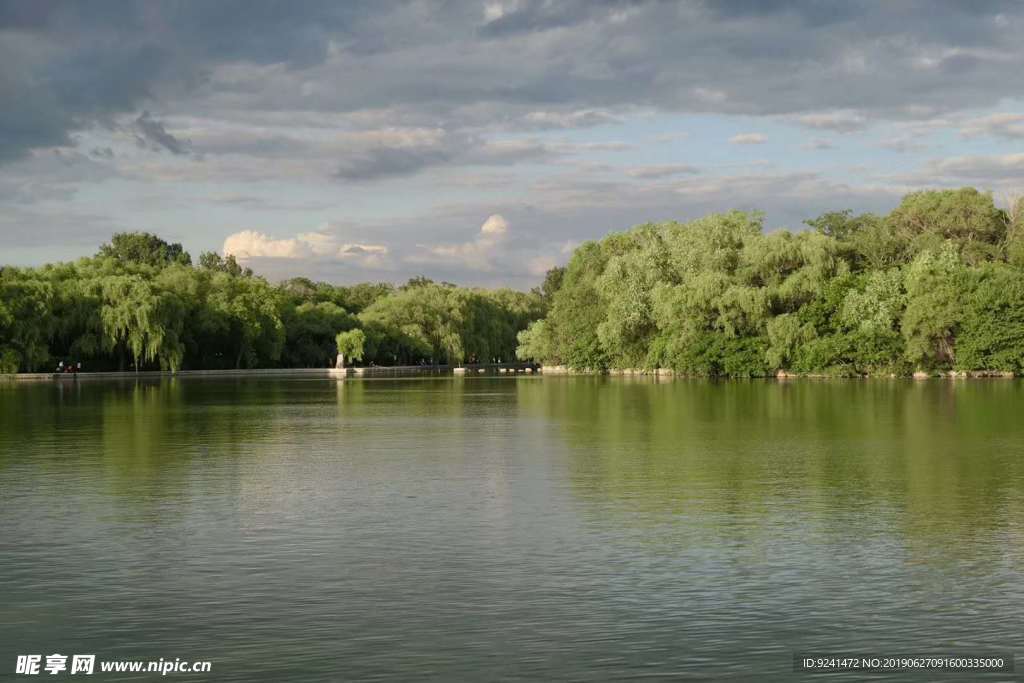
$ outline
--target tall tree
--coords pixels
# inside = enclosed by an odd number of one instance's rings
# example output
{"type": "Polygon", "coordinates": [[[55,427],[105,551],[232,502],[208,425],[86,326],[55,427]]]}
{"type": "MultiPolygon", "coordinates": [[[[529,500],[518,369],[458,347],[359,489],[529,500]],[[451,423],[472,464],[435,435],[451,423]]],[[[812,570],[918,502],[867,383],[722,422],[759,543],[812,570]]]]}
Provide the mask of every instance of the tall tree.
{"type": "Polygon", "coordinates": [[[183,248],[180,243],[169,243],[155,235],[147,232],[127,232],[114,234],[109,243],[102,245],[98,255],[105,258],[110,258],[125,264],[139,264],[160,267],[175,263],[187,265],[191,265],[191,257],[183,248]]]}

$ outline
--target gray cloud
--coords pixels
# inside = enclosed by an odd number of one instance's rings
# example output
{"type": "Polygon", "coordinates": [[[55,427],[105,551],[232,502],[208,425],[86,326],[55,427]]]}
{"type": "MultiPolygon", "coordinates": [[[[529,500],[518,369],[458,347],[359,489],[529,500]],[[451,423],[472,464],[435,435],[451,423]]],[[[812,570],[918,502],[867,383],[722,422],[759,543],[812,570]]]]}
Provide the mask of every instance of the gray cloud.
{"type": "Polygon", "coordinates": [[[925,151],[929,146],[920,140],[913,137],[903,136],[899,137],[889,138],[881,141],[878,146],[887,150],[899,153],[907,153],[925,151]]]}
{"type": "Polygon", "coordinates": [[[597,110],[563,111],[541,111],[529,112],[523,117],[522,124],[525,128],[548,129],[573,129],[620,123],[623,119],[606,111],[597,110]]]}
{"type": "Polygon", "coordinates": [[[399,282],[416,274],[474,285],[532,287],[541,279],[535,266],[564,263],[572,253],[562,247],[650,221],[690,220],[710,213],[734,208],[765,211],[767,228],[803,229],[803,220],[837,208],[853,207],[865,211],[887,212],[899,202],[900,192],[895,189],[833,182],[815,173],[765,173],[733,176],[692,176],[647,183],[599,179],[573,173],[537,184],[528,201],[507,201],[496,204],[473,201],[442,207],[409,218],[394,217],[385,224],[349,228],[345,239],[356,241],[368,239],[388,247],[394,260],[390,271],[351,263],[325,264],[313,260],[252,261],[253,267],[276,278],[298,275],[315,276],[341,282],[380,279],[399,282]],[[486,269],[466,267],[465,258],[482,256],[476,243],[466,241],[478,232],[483,216],[499,213],[510,226],[507,237],[489,255],[486,269]],[[450,258],[424,258],[424,251],[432,249],[450,258]],[[424,236],[410,241],[409,235],[424,236]]]}
{"type": "Polygon", "coordinates": [[[1001,155],[983,155],[952,157],[929,162],[926,171],[938,177],[976,181],[983,181],[989,185],[1008,180],[1019,183],[1024,177],[1024,153],[1001,155]]]}
{"type": "Polygon", "coordinates": [[[310,2],[299,12],[287,5],[230,0],[214,3],[170,2],[156,6],[142,1],[117,2],[50,0],[28,3],[17,0],[0,0],[0,61],[5,65],[0,78],[0,98],[5,102],[0,118],[0,160],[17,159],[33,148],[71,144],[70,132],[99,123],[109,124],[113,115],[135,112],[140,105],[166,94],[178,94],[193,90],[217,64],[238,60],[259,64],[284,62],[299,68],[323,61],[330,38],[344,31],[349,10],[342,3],[310,2]]]}
{"type": "Polygon", "coordinates": [[[129,229],[126,225],[107,216],[79,211],[65,211],[18,205],[13,205],[0,212],[0,234],[5,237],[4,264],[38,264],[42,262],[51,262],[65,258],[69,248],[82,253],[94,253],[102,242],[108,239],[113,232],[129,229]]]}
{"type": "Polygon", "coordinates": [[[809,141],[803,144],[802,147],[809,150],[830,150],[835,149],[835,145],[830,140],[826,139],[818,138],[809,141]]]}
{"type": "Polygon", "coordinates": [[[338,178],[354,181],[369,181],[392,177],[412,175],[430,167],[453,165],[503,165],[526,160],[541,160],[588,150],[587,145],[560,144],[546,144],[528,140],[490,141],[474,136],[442,132],[435,135],[422,136],[390,135],[381,136],[373,132],[346,149],[335,173],[338,178]]]}
{"type": "MultiPolygon", "coordinates": [[[[46,242],[93,247],[114,229],[184,230],[194,253],[244,229],[275,235],[281,226],[350,218],[362,227],[338,240],[349,251],[328,263],[291,258],[273,267],[342,280],[406,276],[409,234],[429,246],[464,245],[487,215],[501,214],[513,228],[485,274],[443,261],[414,265],[433,277],[487,284],[532,284],[528,264],[548,263],[565,245],[647,220],[686,218],[735,206],[767,210],[769,226],[795,226],[824,209],[887,210],[908,189],[969,183],[1008,189],[1024,171],[1016,155],[982,156],[990,142],[1020,138],[1021,115],[1006,101],[1024,87],[1024,8],[1012,2],[753,0],[628,1],[554,0],[383,0],[379,2],[224,0],[206,3],[185,1],[0,0],[0,200],[5,248],[44,251],[46,242]],[[952,146],[950,130],[979,140],[951,159],[927,161],[902,175],[864,179],[872,169],[855,169],[843,184],[843,151],[815,157],[834,166],[827,173],[787,172],[788,157],[760,166],[724,140],[734,132],[759,130],[772,136],[765,155],[792,139],[779,123],[807,128],[804,148],[827,149],[842,140],[918,153],[924,140],[952,146]],[[702,118],[688,114],[713,114],[713,141],[721,148],[695,168],[650,142],[677,142],[691,125],[695,151],[707,148],[702,118]],[[183,210],[203,182],[216,184],[200,225],[183,210]],[[388,245],[393,267],[367,262],[367,246],[388,245]]],[[[792,149],[802,170],[814,161],[792,149]]],[[[88,253],[76,247],[52,258],[88,253]]]]}
{"type": "Polygon", "coordinates": [[[862,130],[868,126],[868,120],[864,115],[854,111],[836,111],[805,114],[794,117],[796,123],[812,128],[828,130],[841,133],[847,133],[862,130]]]}
{"type": "MultiPolygon", "coordinates": [[[[15,204],[27,206],[39,203],[72,198],[83,183],[99,182],[116,176],[116,172],[108,165],[96,160],[96,154],[86,155],[73,150],[55,150],[36,154],[29,158],[16,161],[8,165],[0,175],[0,202],[4,203],[5,211],[15,204]]],[[[33,226],[33,233],[38,226],[33,226]]]]}
{"type": "Polygon", "coordinates": [[[164,124],[152,118],[148,111],[144,111],[140,116],[135,119],[133,127],[139,146],[157,150],[164,149],[176,155],[187,154],[190,146],[190,142],[180,140],[166,130],[164,124]]]}
{"type": "Polygon", "coordinates": [[[595,17],[610,11],[620,11],[645,4],[645,0],[526,0],[507,12],[487,21],[480,28],[480,34],[489,37],[505,37],[569,27],[587,22],[595,17]]]}
{"type": "Polygon", "coordinates": [[[450,147],[387,147],[379,146],[355,154],[340,162],[335,175],[341,179],[361,181],[397,176],[410,175],[427,167],[450,163],[456,155],[456,151],[450,147]]]}
{"type": "Polygon", "coordinates": [[[911,171],[886,174],[880,173],[873,177],[873,182],[900,192],[907,192],[935,188],[953,188],[967,186],[974,186],[994,193],[998,196],[1011,196],[1019,194],[1024,183],[1024,154],[1020,153],[987,155],[981,154],[934,158],[927,160],[911,171]]]}
{"type": "MultiPolygon", "coordinates": [[[[15,159],[33,148],[70,144],[70,132],[148,107],[156,111],[213,108],[353,112],[384,107],[421,125],[445,121],[448,127],[502,118],[511,126],[594,125],[615,116],[615,109],[637,105],[666,111],[793,116],[806,125],[840,131],[857,130],[867,122],[992,105],[1024,85],[1021,5],[1011,2],[943,3],[939,12],[931,2],[760,2],[522,1],[489,18],[482,3],[466,1],[351,3],[312,0],[296,6],[267,2],[93,2],[0,0],[0,60],[6,65],[0,80],[0,159],[15,159]],[[280,65],[282,69],[248,83],[230,84],[218,75],[223,67],[280,65]]],[[[381,168],[419,163],[403,154],[401,159],[379,161],[381,168]]]]}
{"type": "Polygon", "coordinates": [[[696,174],[700,172],[698,168],[690,165],[680,164],[672,164],[668,165],[658,165],[635,167],[626,170],[626,174],[631,177],[643,179],[655,179],[687,174],[696,174]]]}
{"type": "Polygon", "coordinates": [[[964,124],[961,130],[963,137],[993,136],[1008,139],[1017,139],[1024,138],[1024,114],[998,113],[987,116],[971,119],[964,124]]]}

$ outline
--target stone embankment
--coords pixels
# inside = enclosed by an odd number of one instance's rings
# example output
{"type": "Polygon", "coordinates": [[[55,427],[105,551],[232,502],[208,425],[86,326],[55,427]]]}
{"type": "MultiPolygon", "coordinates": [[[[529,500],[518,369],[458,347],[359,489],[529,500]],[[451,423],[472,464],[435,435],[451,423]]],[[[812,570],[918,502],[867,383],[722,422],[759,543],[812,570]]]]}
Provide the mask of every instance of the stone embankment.
{"type": "Polygon", "coordinates": [[[32,373],[0,374],[0,381],[28,382],[35,381],[111,380],[116,379],[152,379],[182,377],[281,377],[285,376],[337,378],[346,376],[352,369],[314,368],[297,368],[293,369],[185,370],[176,372],[166,371],[125,371],[65,373],[32,373]]]}
{"type": "Polygon", "coordinates": [[[294,377],[339,379],[349,377],[395,377],[461,374],[532,374],[540,371],[539,366],[527,363],[510,364],[485,364],[454,367],[447,365],[379,366],[337,368],[287,368],[204,370],[116,372],[45,373],[0,374],[0,381],[17,382],[59,381],[124,380],[171,378],[225,378],[294,377]]]}
{"type": "MultiPolygon", "coordinates": [[[[348,377],[403,377],[453,374],[458,376],[492,374],[541,374],[550,376],[597,375],[667,378],[689,376],[666,368],[644,369],[637,368],[600,370],[571,368],[564,365],[539,365],[527,363],[510,364],[476,364],[454,367],[446,365],[380,366],[338,368],[291,368],[220,370],[185,370],[176,372],[164,371],[0,374],[0,382],[149,379],[170,378],[236,377],[243,378],[268,377],[297,377],[342,379],[348,377]]],[[[1007,371],[919,371],[912,374],[914,380],[934,379],[1015,378],[1015,373],[1007,371]]],[[[834,375],[811,373],[796,373],[780,369],[773,377],[780,380],[799,379],[836,379],[834,375]]],[[[896,374],[869,376],[876,377],[899,378],[896,374]]]]}
{"type": "MultiPolygon", "coordinates": [[[[601,370],[572,368],[564,365],[544,365],[541,369],[542,373],[549,376],[568,375],[593,375],[666,377],[689,377],[684,373],[679,373],[667,368],[645,369],[634,368],[601,370]]],[[[1007,371],[943,371],[928,372],[918,371],[911,376],[915,379],[945,378],[950,379],[985,378],[1015,378],[1015,373],[1007,371]]],[[[824,373],[798,373],[786,370],[778,370],[773,377],[780,380],[797,379],[835,379],[843,377],[824,373]]],[[[895,374],[867,375],[862,377],[876,377],[897,378],[902,376],[895,374]]]]}

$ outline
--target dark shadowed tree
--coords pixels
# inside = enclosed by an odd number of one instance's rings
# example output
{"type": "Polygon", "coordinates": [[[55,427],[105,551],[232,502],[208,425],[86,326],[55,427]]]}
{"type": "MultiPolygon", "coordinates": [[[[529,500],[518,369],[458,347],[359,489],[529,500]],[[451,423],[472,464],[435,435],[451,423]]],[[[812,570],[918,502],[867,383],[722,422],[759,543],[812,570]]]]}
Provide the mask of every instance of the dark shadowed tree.
{"type": "Polygon", "coordinates": [[[234,254],[230,254],[224,257],[215,252],[208,251],[200,253],[199,266],[204,269],[213,271],[224,272],[234,276],[243,276],[248,277],[253,275],[251,268],[242,266],[238,263],[234,254]]]}
{"type": "Polygon", "coordinates": [[[187,265],[191,265],[191,257],[183,248],[180,243],[171,244],[148,232],[126,232],[114,234],[109,243],[102,245],[98,255],[105,258],[110,258],[125,264],[136,264],[160,267],[175,263],[187,265]]]}

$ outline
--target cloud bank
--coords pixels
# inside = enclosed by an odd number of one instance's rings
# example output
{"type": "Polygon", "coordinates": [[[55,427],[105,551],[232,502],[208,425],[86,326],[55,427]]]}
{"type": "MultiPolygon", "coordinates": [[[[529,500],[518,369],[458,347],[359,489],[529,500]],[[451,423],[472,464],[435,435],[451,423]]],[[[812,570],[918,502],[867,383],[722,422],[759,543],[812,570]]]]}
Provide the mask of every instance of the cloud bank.
{"type": "Polygon", "coordinates": [[[20,264],[80,256],[117,230],[146,229],[184,243],[193,251],[223,248],[277,274],[309,274],[330,279],[373,277],[400,279],[418,272],[460,281],[528,286],[549,264],[566,259],[559,248],[649,220],[679,219],[733,207],[765,209],[769,226],[796,227],[822,209],[887,210],[904,191],[969,183],[1004,193],[1022,185],[1018,143],[1024,136],[1023,7],[1014,1],[934,3],[929,0],[844,2],[731,0],[399,0],[371,3],[312,0],[293,5],[256,0],[121,2],[0,0],[0,228],[7,259],[20,264]]]}

